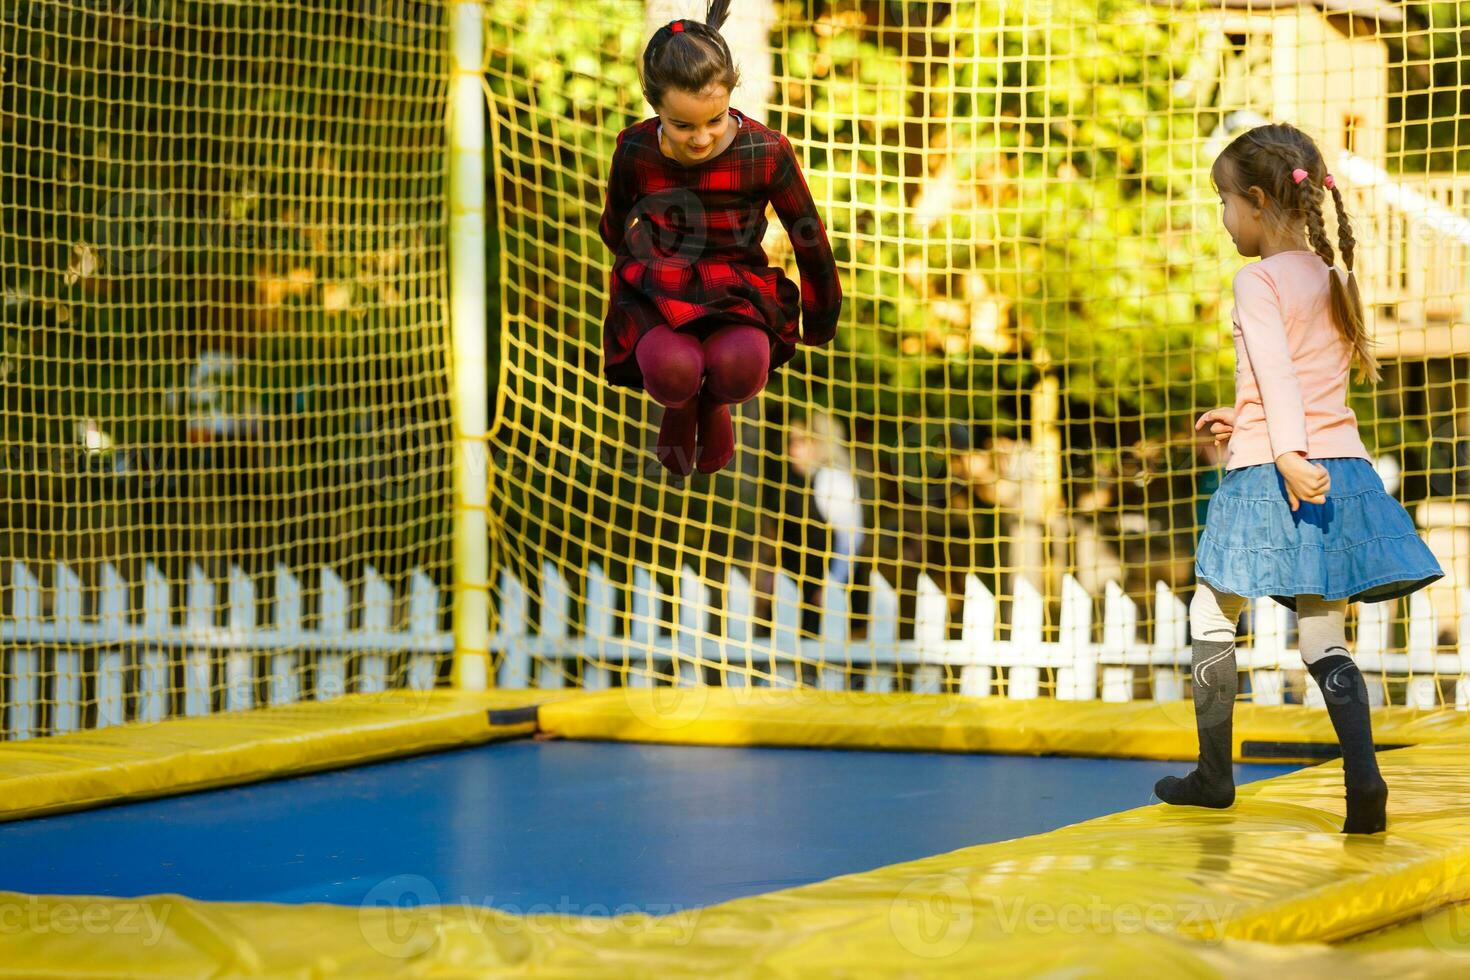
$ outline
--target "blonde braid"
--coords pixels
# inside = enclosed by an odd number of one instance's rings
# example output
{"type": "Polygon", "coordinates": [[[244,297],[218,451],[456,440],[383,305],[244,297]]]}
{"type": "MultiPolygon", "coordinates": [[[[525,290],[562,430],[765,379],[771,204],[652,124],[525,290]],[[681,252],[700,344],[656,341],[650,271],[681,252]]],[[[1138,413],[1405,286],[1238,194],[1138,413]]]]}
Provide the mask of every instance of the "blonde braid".
{"type": "Polygon", "coordinates": [[[1331,191],[1334,201],[1337,220],[1339,249],[1342,255],[1344,266],[1351,273],[1354,269],[1354,260],[1356,241],[1352,232],[1348,216],[1345,208],[1341,191],[1334,185],[1331,191]]]}
{"type": "Polygon", "coordinates": [[[1327,236],[1323,209],[1323,191],[1309,175],[1297,188],[1306,222],[1308,237],[1313,249],[1329,268],[1336,266],[1336,257],[1332,244],[1327,236]]]}

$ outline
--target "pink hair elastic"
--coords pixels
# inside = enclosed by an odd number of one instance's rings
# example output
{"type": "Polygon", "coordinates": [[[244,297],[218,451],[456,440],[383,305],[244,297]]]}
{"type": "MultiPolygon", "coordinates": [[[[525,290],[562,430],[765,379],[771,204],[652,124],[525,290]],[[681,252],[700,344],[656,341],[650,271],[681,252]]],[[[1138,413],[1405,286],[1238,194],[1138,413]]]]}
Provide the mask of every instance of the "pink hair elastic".
{"type": "Polygon", "coordinates": [[[1292,177],[1295,183],[1299,185],[1304,180],[1308,177],[1308,171],[1299,168],[1292,171],[1292,177]]]}
{"type": "Polygon", "coordinates": [[[682,33],[684,30],[684,26],[681,20],[674,20],[669,26],[671,31],[675,33],[682,33]]]}
{"type": "Polygon", "coordinates": [[[1323,182],[1323,186],[1327,189],[1331,190],[1335,188],[1335,182],[1334,178],[1331,174],[1327,174],[1323,182]]]}

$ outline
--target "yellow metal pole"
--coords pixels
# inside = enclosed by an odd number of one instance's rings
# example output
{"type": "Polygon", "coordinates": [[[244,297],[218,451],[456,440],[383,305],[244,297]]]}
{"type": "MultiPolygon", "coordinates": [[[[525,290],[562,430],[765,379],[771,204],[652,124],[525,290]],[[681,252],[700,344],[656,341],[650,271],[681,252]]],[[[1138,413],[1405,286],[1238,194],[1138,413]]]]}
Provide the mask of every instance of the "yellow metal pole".
{"type": "Polygon", "coordinates": [[[454,644],[452,683],[459,689],[484,690],[489,684],[489,549],[487,517],[489,467],[487,453],[488,398],[486,341],[488,306],[485,261],[486,254],[484,90],[481,76],[483,56],[483,13],[480,0],[457,0],[451,9],[450,35],[451,69],[449,132],[451,151],[448,194],[450,209],[450,280],[451,362],[455,432],[453,464],[453,626],[454,644]]]}

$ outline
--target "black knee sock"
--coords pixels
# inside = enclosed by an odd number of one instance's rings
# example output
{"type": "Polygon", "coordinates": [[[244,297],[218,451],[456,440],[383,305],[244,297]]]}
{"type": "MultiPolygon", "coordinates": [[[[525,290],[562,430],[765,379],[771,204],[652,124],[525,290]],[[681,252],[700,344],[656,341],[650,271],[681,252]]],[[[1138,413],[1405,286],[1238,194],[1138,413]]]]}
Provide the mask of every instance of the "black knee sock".
{"type": "Polygon", "coordinates": [[[1233,709],[1238,687],[1234,638],[1228,641],[1194,640],[1192,647],[1192,670],[1193,692],[1199,741],[1199,761],[1196,769],[1185,777],[1165,777],[1155,785],[1155,794],[1165,803],[1224,809],[1233,804],[1235,795],[1233,780],[1233,709]]]}
{"type": "Polygon", "coordinates": [[[1372,735],[1368,694],[1365,680],[1354,662],[1345,655],[1331,654],[1307,666],[1322,691],[1329,715],[1341,746],[1346,794],[1346,818],[1343,833],[1376,833],[1385,830],[1387,787],[1378,769],[1372,735]]]}

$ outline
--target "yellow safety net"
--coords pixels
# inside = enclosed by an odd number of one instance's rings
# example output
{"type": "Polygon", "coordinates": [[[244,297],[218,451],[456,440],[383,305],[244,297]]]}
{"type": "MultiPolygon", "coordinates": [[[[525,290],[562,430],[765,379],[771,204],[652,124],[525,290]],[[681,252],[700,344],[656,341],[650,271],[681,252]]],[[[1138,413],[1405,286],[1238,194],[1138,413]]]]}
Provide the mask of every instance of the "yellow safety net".
{"type": "MultiPolygon", "coordinates": [[[[1461,624],[1470,577],[1470,289],[1470,192],[1461,100],[1461,4],[959,0],[759,0],[737,3],[725,31],[744,78],[731,104],[791,137],[831,237],[847,302],[832,345],[803,351],[737,414],[738,456],[724,473],[680,479],[662,470],[651,452],[662,410],[642,393],[604,385],[600,350],[611,257],[596,234],[615,136],[651,113],[637,82],[643,42],[673,16],[703,18],[703,8],[676,0],[499,0],[487,7],[492,250],[498,386],[489,446],[498,680],[505,685],[773,684],[1117,700],[1186,698],[1187,614],[1196,544],[1222,455],[1192,424],[1203,410],[1234,400],[1229,281],[1242,263],[1223,228],[1208,168],[1231,137],[1264,121],[1293,122],[1317,139],[1352,213],[1359,278],[1385,378],[1374,390],[1357,384],[1351,399],[1386,486],[1414,516],[1448,574],[1426,594],[1354,612],[1356,648],[1377,702],[1466,705],[1470,649],[1461,624]]],[[[1268,704],[1310,700],[1287,611],[1265,599],[1250,612],[1241,652],[1245,696],[1268,704]]],[[[790,248],[773,216],[767,252],[796,277],[790,248]]]]}
{"type": "MultiPolygon", "coordinates": [[[[1466,215],[1457,5],[1032,2],[742,3],[726,29],[745,79],[735,104],[791,137],[831,235],[847,300],[835,343],[801,352],[737,418],[738,457],[720,476],[671,479],[649,452],[660,413],[642,394],[603,385],[599,350],[610,257],[595,233],[615,134],[646,114],[635,67],[651,25],[701,12],[666,0],[498,0],[486,9],[493,427],[485,447],[492,557],[492,591],[496,680],[503,686],[746,683],[1115,700],[1184,699],[1193,548],[1219,471],[1219,453],[1190,427],[1199,411],[1231,399],[1228,278],[1239,263],[1222,230],[1207,167],[1226,139],[1262,119],[1293,121],[1318,138],[1351,205],[1364,295],[1386,377],[1353,401],[1386,483],[1415,517],[1448,575],[1414,600],[1354,610],[1354,646],[1377,700],[1423,707],[1470,704],[1470,645],[1461,626],[1470,576],[1466,215]]],[[[0,739],[441,682],[450,650],[445,155],[448,4],[289,2],[248,9],[222,0],[38,0],[6,9],[0,32],[0,245],[3,255],[0,739]]],[[[1252,611],[1240,662],[1255,702],[1309,701],[1286,612],[1266,601],[1252,611]]],[[[789,244],[774,220],[767,251],[794,274],[789,244]]]]}
{"type": "Polygon", "coordinates": [[[340,3],[309,0],[250,5],[220,0],[28,0],[4,4],[0,35],[0,310],[0,580],[5,586],[0,632],[0,740],[250,708],[404,685],[432,686],[447,656],[448,524],[444,105],[447,80],[443,4],[340,3]]]}

